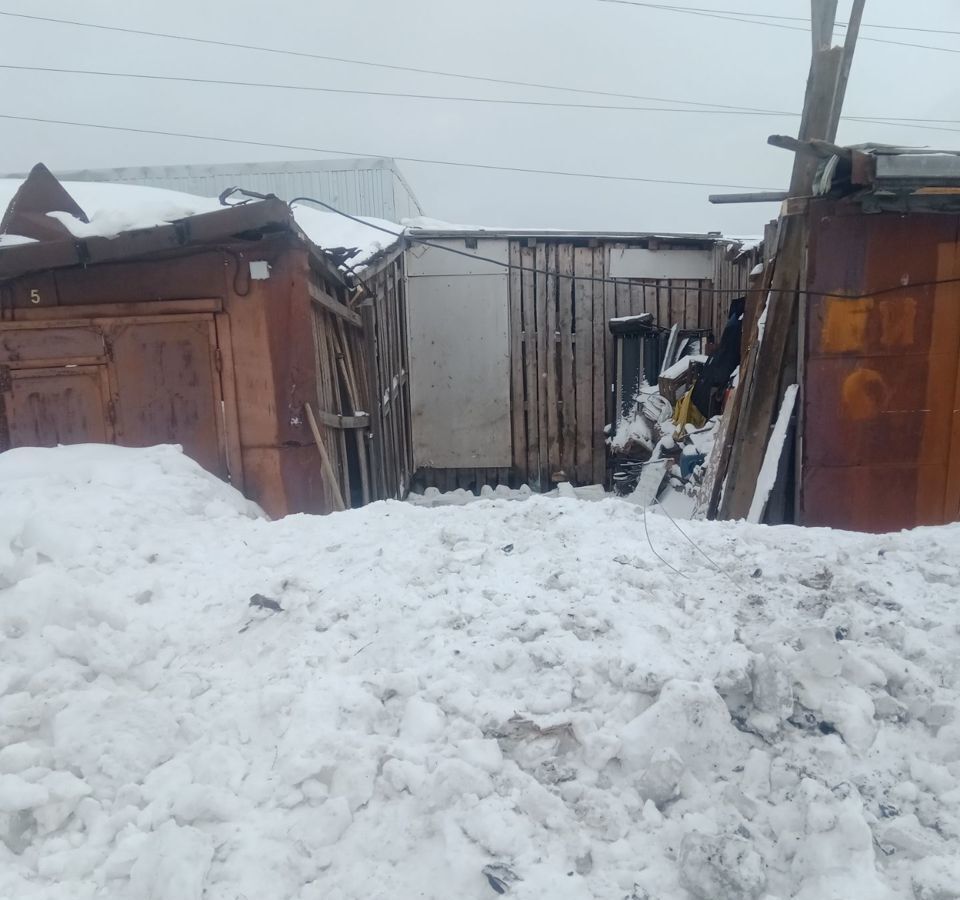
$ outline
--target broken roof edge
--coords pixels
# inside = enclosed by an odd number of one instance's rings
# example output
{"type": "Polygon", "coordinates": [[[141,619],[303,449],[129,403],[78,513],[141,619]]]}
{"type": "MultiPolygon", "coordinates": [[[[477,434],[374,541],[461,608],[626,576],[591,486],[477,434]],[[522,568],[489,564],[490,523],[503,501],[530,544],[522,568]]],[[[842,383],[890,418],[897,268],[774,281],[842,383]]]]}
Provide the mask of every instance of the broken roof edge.
{"type": "Polygon", "coordinates": [[[533,238],[552,239],[617,241],[626,243],[655,240],[678,243],[696,243],[713,245],[725,240],[720,232],[694,233],[606,231],[574,229],[518,228],[444,225],[430,226],[418,226],[411,224],[403,224],[407,233],[414,240],[419,237],[431,239],[529,239],[533,238]]]}
{"type": "Polygon", "coordinates": [[[265,200],[187,217],[164,224],[125,231],[113,236],[68,237],[58,240],[37,241],[5,247],[0,253],[0,280],[8,280],[42,271],[160,257],[166,254],[199,249],[214,250],[236,242],[253,248],[257,242],[243,236],[258,233],[263,239],[287,233],[303,244],[329,277],[340,284],[346,285],[344,274],[323,251],[302,234],[286,204],[278,200],[265,200]]]}
{"type": "Polygon", "coordinates": [[[345,274],[323,247],[315,242],[297,221],[293,208],[272,195],[262,199],[211,209],[107,234],[77,234],[55,213],[64,212],[81,222],[89,224],[88,216],[67,189],[42,163],[38,162],[16,190],[0,220],[3,231],[16,237],[22,229],[25,240],[0,247],[0,278],[5,280],[49,269],[156,257],[160,254],[197,248],[213,248],[228,243],[255,245],[253,234],[263,238],[286,232],[304,245],[327,275],[339,284],[347,285],[345,274]]]}

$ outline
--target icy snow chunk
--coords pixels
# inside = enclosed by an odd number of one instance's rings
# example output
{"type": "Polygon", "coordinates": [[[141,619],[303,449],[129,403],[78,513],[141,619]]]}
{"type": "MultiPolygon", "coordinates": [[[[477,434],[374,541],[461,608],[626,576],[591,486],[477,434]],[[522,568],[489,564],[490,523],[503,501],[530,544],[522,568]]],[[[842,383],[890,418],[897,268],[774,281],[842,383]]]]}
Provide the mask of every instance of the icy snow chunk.
{"type": "Polygon", "coordinates": [[[639,774],[648,769],[657,751],[671,748],[697,777],[714,776],[716,772],[732,767],[733,761],[743,756],[746,750],[745,738],[733,728],[725,703],[710,683],[671,680],[664,685],[656,702],[624,727],[621,733],[622,745],[619,755],[627,771],[639,774]]]}
{"type": "Polygon", "coordinates": [[[457,747],[461,759],[470,764],[488,773],[493,774],[503,768],[503,756],[499,745],[496,740],[477,738],[458,741],[457,747]]]}
{"type": "Polygon", "coordinates": [[[413,696],[407,701],[400,729],[400,736],[403,740],[416,743],[427,743],[438,739],[443,733],[445,725],[445,717],[443,712],[435,705],[417,696],[413,696]]]}
{"type": "Polygon", "coordinates": [[[916,900],[960,900],[960,856],[946,856],[930,857],[912,866],[911,886],[916,900]]]}
{"type": "Polygon", "coordinates": [[[685,835],[681,843],[679,858],[680,882],[696,900],[755,900],[763,894],[766,886],[766,876],[762,859],[749,841],[737,836],[713,836],[694,832],[685,835]]]}
{"type": "Polygon", "coordinates": [[[46,787],[28,782],[18,775],[10,774],[0,775],[0,812],[12,813],[35,808],[47,803],[49,799],[49,792],[46,787]]]}
{"type": "Polygon", "coordinates": [[[672,748],[665,748],[654,752],[648,765],[635,784],[642,798],[654,801],[658,808],[677,796],[680,779],[685,770],[684,762],[672,748]]]}
{"type": "Polygon", "coordinates": [[[29,768],[49,764],[51,756],[49,747],[38,742],[30,741],[11,743],[0,749],[0,773],[17,774],[29,768]]]}
{"type": "Polygon", "coordinates": [[[756,713],[750,717],[751,724],[763,733],[768,735],[776,732],[793,711],[794,704],[793,683],[786,665],[780,656],[771,651],[755,657],[750,668],[752,698],[756,713]]]}
{"type": "Polygon", "coordinates": [[[881,845],[891,846],[901,853],[912,859],[919,859],[929,856],[937,856],[945,850],[944,842],[936,832],[923,826],[915,815],[908,814],[883,822],[875,830],[881,845]]]}
{"type": "Polygon", "coordinates": [[[336,797],[328,800],[316,809],[312,809],[308,816],[300,819],[301,825],[294,834],[297,839],[305,841],[309,845],[324,847],[337,843],[351,825],[353,818],[349,804],[344,797],[336,797]]]}
{"type": "Polygon", "coordinates": [[[210,836],[192,826],[180,826],[168,819],[145,843],[131,869],[128,900],[202,900],[205,879],[213,857],[213,842],[210,836]]]}
{"type": "Polygon", "coordinates": [[[885,900],[892,895],[877,876],[872,831],[865,820],[859,799],[853,795],[839,802],[821,785],[808,779],[801,784],[801,792],[807,799],[806,834],[792,862],[792,870],[798,879],[804,879],[796,900],[824,900],[830,898],[869,897],[873,900],[885,900]]]}

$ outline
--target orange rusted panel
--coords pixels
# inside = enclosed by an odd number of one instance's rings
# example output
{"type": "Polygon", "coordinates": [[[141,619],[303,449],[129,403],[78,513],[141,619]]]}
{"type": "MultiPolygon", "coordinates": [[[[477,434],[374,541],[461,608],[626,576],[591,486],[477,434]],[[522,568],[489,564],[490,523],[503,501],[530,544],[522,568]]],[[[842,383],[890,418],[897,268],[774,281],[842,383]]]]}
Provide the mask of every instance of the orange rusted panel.
{"type": "Polygon", "coordinates": [[[804,396],[803,474],[801,489],[801,522],[876,532],[956,520],[960,511],[960,420],[957,410],[960,387],[960,284],[950,282],[960,276],[957,216],[930,214],[864,214],[855,206],[820,201],[811,205],[804,396]]]}

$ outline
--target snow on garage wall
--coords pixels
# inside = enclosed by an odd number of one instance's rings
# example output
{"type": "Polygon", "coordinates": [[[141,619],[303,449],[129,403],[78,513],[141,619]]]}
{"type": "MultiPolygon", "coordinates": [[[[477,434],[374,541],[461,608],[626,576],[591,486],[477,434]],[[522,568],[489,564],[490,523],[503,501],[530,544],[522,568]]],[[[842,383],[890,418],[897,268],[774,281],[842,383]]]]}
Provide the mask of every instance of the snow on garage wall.
{"type": "Polygon", "coordinates": [[[512,463],[510,399],[508,240],[483,240],[477,250],[466,249],[465,240],[457,238],[435,241],[464,252],[502,261],[502,265],[468,258],[436,248],[415,245],[409,250],[407,262],[412,420],[416,467],[441,468],[509,467],[512,463]]]}

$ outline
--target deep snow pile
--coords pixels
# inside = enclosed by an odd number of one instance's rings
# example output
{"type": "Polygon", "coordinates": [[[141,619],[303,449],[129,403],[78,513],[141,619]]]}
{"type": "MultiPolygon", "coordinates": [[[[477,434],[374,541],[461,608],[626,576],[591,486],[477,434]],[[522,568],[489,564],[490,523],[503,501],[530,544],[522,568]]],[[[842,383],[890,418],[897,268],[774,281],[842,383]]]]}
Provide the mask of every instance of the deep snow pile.
{"type": "Polygon", "coordinates": [[[9,451],[0,465],[0,898],[156,900],[495,898],[714,900],[738,898],[955,898],[960,896],[960,762],[957,526],[883,537],[684,522],[694,548],[665,517],[646,512],[650,542],[678,573],[653,556],[644,534],[644,510],[626,502],[535,498],[432,509],[394,502],[324,518],[294,517],[273,523],[173,449],[76,448],[9,451]]]}

